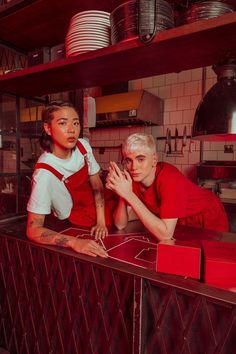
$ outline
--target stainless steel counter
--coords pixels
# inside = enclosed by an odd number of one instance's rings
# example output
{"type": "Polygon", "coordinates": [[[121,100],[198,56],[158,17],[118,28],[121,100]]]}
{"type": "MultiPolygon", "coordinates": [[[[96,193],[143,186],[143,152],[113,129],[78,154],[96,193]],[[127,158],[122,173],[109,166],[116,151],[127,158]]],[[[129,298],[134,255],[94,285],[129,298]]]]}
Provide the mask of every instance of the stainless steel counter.
{"type": "MultiPolygon", "coordinates": [[[[33,353],[81,353],[85,354],[158,353],[178,354],[183,353],[195,354],[232,353],[236,346],[236,293],[208,286],[197,281],[178,276],[164,274],[126,264],[110,259],[93,258],[57,247],[42,246],[29,241],[25,237],[25,221],[18,222],[0,227],[0,345],[12,354],[33,353]]],[[[140,225],[132,222],[125,232],[140,230],[140,225]]],[[[184,238],[187,230],[182,227],[177,230],[178,238],[184,238]]],[[[219,235],[231,239],[233,234],[219,235]]]]}

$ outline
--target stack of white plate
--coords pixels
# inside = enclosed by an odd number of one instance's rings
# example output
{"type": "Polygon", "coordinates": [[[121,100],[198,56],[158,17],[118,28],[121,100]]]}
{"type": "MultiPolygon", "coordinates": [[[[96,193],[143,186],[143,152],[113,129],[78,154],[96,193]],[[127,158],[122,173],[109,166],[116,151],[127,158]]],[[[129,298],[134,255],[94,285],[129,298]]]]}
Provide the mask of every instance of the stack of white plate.
{"type": "Polygon", "coordinates": [[[70,57],[90,51],[109,46],[110,42],[110,14],[106,12],[102,11],[92,10],[84,11],[77,14],[72,17],[70,23],[66,38],[65,44],[66,48],[66,56],[70,57]]]}

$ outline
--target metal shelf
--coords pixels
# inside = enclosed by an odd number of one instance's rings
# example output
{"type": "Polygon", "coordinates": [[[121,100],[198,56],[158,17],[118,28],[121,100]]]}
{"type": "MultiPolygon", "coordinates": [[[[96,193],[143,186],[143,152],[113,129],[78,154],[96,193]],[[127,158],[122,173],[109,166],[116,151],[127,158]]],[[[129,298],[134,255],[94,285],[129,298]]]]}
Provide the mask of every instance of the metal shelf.
{"type": "Polygon", "coordinates": [[[147,45],[142,44],[139,40],[135,39],[83,54],[79,56],[39,65],[4,75],[0,77],[0,91],[28,97],[95,86],[101,86],[113,83],[145,77],[196,68],[210,65],[227,57],[236,57],[236,13],[231,13],[216,18],[195,22],[158,33],[152,42],[147,45]]]}

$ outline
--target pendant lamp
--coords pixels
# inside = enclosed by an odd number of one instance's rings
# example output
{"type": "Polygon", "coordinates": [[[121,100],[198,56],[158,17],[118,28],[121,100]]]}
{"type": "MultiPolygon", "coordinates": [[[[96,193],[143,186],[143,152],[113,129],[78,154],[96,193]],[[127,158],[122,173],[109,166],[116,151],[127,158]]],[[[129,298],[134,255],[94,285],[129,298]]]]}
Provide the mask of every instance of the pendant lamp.
{"type": "Polygon", "coordinates": [[[206,93],[196,109],[193,126],[192,134],[193,138],[205,141],[236,141],[236,59],[227,59],[229,60],[213,65],[212,68],[217,75],[217,83],[206,93]]]}

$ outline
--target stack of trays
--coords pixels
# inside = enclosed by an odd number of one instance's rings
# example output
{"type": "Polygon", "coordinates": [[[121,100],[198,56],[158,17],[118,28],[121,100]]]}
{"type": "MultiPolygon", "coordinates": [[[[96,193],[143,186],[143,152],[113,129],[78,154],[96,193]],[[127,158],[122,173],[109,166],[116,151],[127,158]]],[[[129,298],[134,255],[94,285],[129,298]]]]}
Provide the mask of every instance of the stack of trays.
{"type": "MultiPolygon", "coordinates": [[[[131,0],[126,2],[115,8],[112,12],[110,17],[111,25],[111,40],[112,44],[127,40],[132,39],[138,36],[139,30],[139,6],[137,0],[131,0]]],[[[155,18],[156,31],[162,31],[174,27],[174,14],[171,5],[167,1],[163,0],[156,0],[155,14],[151,6],[145,6],[142,10],[142,30],[148,33],[152,33],[154,29],[154,20],[155,18]]]]}
{"type": "Polygon", "coordinates": [[[234,12],[234,10],[233,6],[229,5],[229,4],[218,1],[201,1],[203,2],[198,2],[191,5],[187,11],[186,14],[185,19],[185,23],[191,23],[200,20],[213,18],[230,12],[234,12]]]}
{"type": "Polygon", "coordinates": [[[111,40],[112,44],[114,44],[124,40],[132,39],[137,36],[138,13],[138,4],[135,0],[131,0],[115,8],[112,12],[110,17],[111,27],[111,40]]]}
{"type": "Polygon", "coordinates": [[[92,10],[88,11],[84,11],[77,14],[72,17],[66,37],[65,45],[66,47],[66,56],[70,57],[90,51],[109,46],[110,42],[110,14],[103,11],[92,10]]]}

